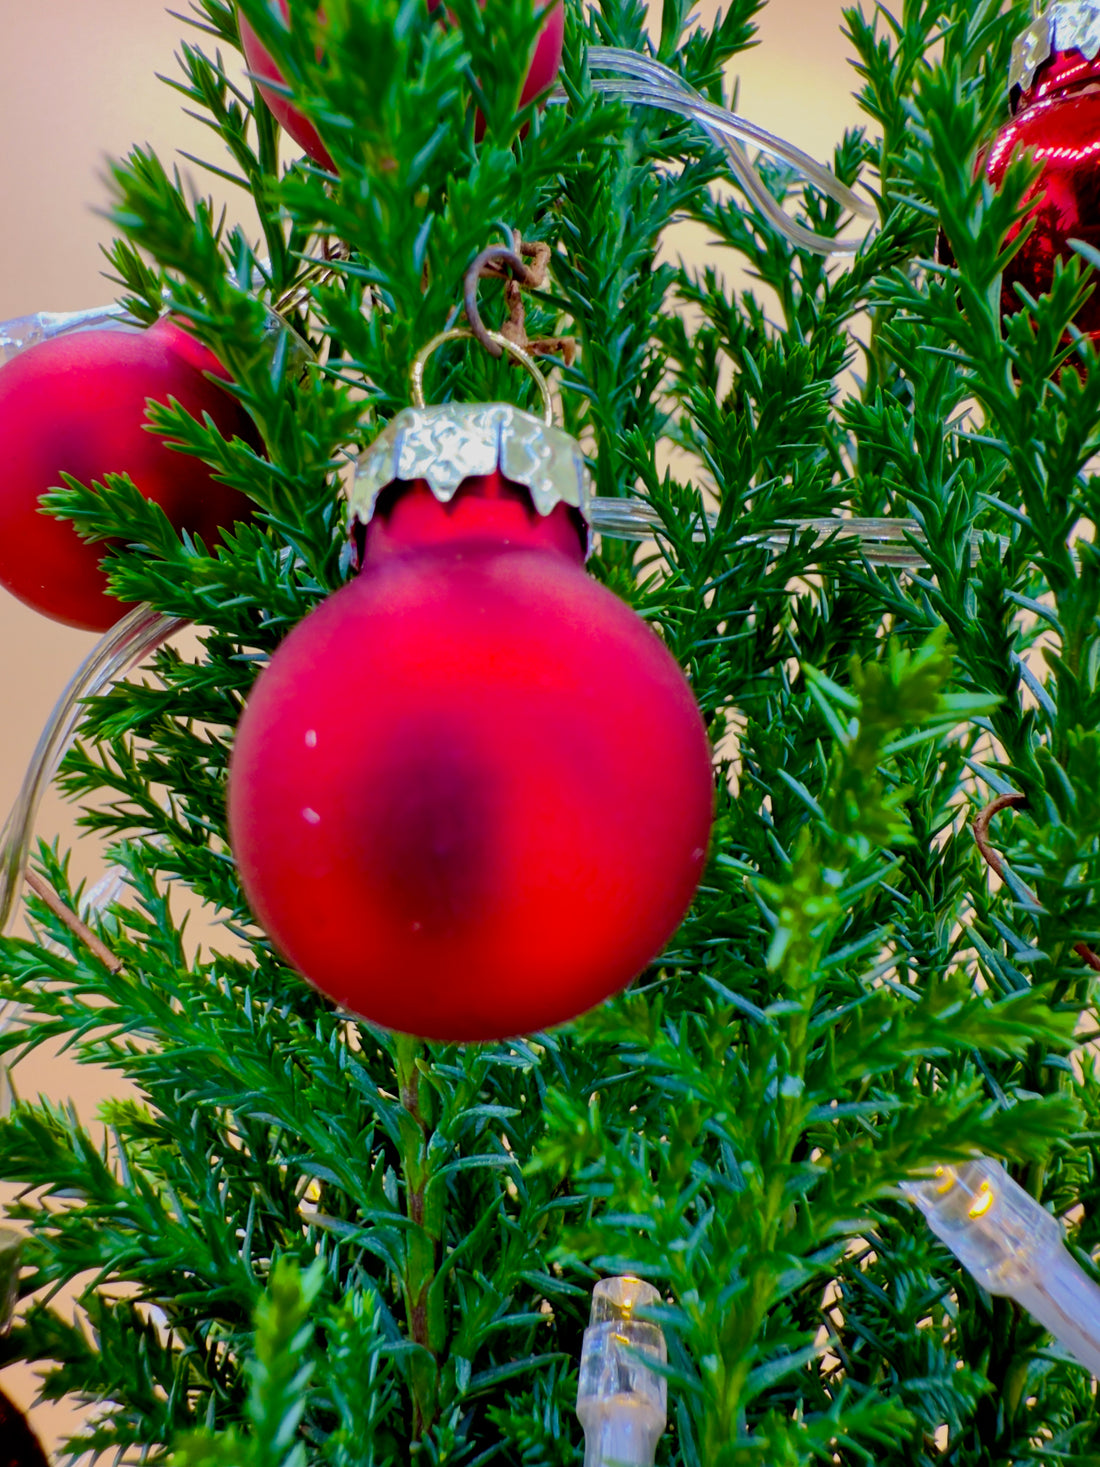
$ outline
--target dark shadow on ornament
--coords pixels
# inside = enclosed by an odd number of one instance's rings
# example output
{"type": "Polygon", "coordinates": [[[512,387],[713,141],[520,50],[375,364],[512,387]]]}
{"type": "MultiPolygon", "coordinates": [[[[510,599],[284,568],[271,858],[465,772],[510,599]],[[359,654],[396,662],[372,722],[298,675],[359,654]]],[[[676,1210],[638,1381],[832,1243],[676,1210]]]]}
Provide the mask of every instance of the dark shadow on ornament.
{"type": "MultiPolygon", "coordinates": [[[[1002,810],[1025,808],[1028,802],[1027,797],[1019,792],[999,796],[982,810],[974,819],[973,827],[975,842],[985,862],[998,878],[1007,882],[1007,873],[1003,858],[990,842],[989,833],[991,822],[1002,810]]],[[[1094,971],[1100,972],[1100,957],[1086,944],[1082,942],[1074,945],[1073,952],[1094,971]]]]}

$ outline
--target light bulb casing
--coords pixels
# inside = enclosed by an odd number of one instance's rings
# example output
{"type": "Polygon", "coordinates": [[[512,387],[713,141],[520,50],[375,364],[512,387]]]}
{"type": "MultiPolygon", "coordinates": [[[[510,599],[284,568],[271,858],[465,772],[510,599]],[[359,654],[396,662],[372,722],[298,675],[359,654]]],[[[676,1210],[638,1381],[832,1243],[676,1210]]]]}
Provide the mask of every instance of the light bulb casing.
{"type": "Polygon", "coordinates": [[[924,1213],[932,1230],[984,1288],[994,1295],[1012,1296],[1018,1288],[1032,1280],[1062,1243],[1062,1229],[1058,1221],[1007,1175],[997,1162],[985,1158],[956,1167],[943,1167],[927,1182],[906,1185],[906,1192],[924,1213]]]}
{"type": "Polygon", "coordinates": [[[903,1191],[923,1212],[930,1227],[980,1285],[993,1294],[1012,1298],[1042,1324],[1066,1350],[1095,1375],[1100,1375],[1100,1290],[1067,1251],[1062,1224],[1011,1178],[999,1163],[986,1158],[955,1167],[943,1167],[929,1180],[905,1184],[903,1191]]]}
{"type": "Polygon", "coordinates": [[[631,1276],[602,1280],[594,1290],[590,1325],[584,1335],[576,1411],[586,1436],[585,1467],[650,1467],[667,1421],[667,1381],[658,1368],[667,1362],[667,1346],[659,1325],[637,1317],[635,1310],[661,1304],[657,1289],[631,1276]]]}

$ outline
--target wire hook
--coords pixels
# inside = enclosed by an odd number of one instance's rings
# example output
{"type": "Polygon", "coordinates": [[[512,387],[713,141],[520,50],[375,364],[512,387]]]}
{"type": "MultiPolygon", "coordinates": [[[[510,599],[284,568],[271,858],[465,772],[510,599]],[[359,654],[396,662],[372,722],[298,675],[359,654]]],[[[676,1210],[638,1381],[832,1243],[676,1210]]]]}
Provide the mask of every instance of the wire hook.
{"type": "Polygon", "coordinates": [[[503,350],[499,343],[500,338],[486,327],[480,315],[478,304],[478,282],[486,267],[492,265],[506,267],[519,285],[533,285],[535,281],[528,267],[514,250],[501,246],[491,246],[482,251],[473,261],[463,276],[463,294],[465,314],[473,335],[488,353],[496,358],[500,358],[503,350]]]}

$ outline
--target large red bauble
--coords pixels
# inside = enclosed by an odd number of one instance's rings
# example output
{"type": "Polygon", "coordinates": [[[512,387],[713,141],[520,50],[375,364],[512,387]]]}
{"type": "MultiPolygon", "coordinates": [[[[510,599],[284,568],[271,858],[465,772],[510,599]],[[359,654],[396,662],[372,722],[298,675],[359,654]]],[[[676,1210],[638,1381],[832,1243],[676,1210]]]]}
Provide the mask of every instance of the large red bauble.
{"type": "Polygon", "coordinates": [[[208,413],[224,434],[258,442],[255,429],[242,407],[207,375],[227,376],[217,359],[195,338],[165,317],[147,329],[93,329],[51,339],[24,350],[0,369],[0,583],[33,608],[58,621],[88,630],[105,631],[126,611],[124,604],[107,594],[107,577],[99,566],[105,546],[82,541],[72,527],[41,512],[41,495],[62,484],[63,471],[88,485],[110,473],[127,473],[142,493],[160,505],[174,526],[215,542],[220,529],[250,515],[250,500],[216,481],[197,459],[172,450],[143,426],[148,398],[162,403],[173,397],[196,418],[208,413]]]}
{"type": "MultiPolygon", "coordinates": [[[[1072,258],[1069,240],[1082,240],[1100,249],[1100,58],[1089,62],[1079,50],[1056,51],[1036,72],[1033,83],[1018,98],[1014,116],[996,136],[985,158],[986,173],[992,183],[998,187],[1011,160],[1025,151],[1043,168],[1028,198],[1034,202],[1026,217],[1033,231],[1002,276],[1002,309],[1007,315],[1022,308],[1014,285],[1019,284],[1034,298],[1050,291],[1056,261],[1072,258]]],[[[1094,292],[1077,316],[1075,324],[1085,333],[1100,332],[1100,292],[1094,292]]]]}
{"type": "Polygon", "coordinates": [[[497,474],[466,480],[449,506],[438,503],[422,480],[397,487],[391,504],[369,524],[362,571],[293,630],[261,675],[241,720],[231,765],[228,797],[230,840],[254,914],[288,960],[332,999],[383,1027],[446,1041],[490,1040],[531,1032],[572,1018],[621,988],[656,956],[681,921],[703,871],[712,815],[713,781],[708,739],[689,685],[660,639],[624,602],[586,575],[575,513],[560,503],[543,519],[526,493],[497,474]]]}
{"type": "MultiPolygon", "coordinates": [[[[564,33],[564,0],[540,0],[547,13],[520,98],[521,108],[540,96],[555,83],[561,63],[564,33]]],[[[330,171],[335,171],[335,163],[313,124],[282,95],[261,83],[259,89],[270,110],[280,125],[313,161],[330,171]]],[[[239,28],[242,48],[249,70],[256,76],[285,87],[285,82],[274,60],[244,16],[239,15],[239,28]]],[[[278,0],[283,16],[289,17],[289,0],[278,0]]],[[[428,11],[438,9],[443,0],[427,0],[428,11]]],[[[483,125],[479,117],[479,134],[483,125]]]]}

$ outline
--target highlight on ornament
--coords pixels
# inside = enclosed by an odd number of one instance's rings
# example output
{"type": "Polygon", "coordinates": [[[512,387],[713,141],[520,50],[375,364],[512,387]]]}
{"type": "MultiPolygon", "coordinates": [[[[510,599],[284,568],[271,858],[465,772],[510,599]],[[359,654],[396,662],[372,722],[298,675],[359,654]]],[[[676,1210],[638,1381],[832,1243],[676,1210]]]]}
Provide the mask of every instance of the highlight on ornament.
{"type": "MultiPolygon", "coordinates": [[[[1021,292],[1034,299],[1050,292],[1057,262],[1066,263],[1074,256],[1074,242],[1100,249],[1100,195],[1097,190],[1097,155],[1100,150],[1100,0],[1052,0],[1023,31],[1014,45],[1008,82],[1011,116],[980,155],[978,165],[994,188],[1000,188],[1010,163],[1026,156],[1041,169],[1025,198],[1027,212],[1007,233],[1006,246],[1028,232],[1002,273],[1000,292],[1001,313],[1005,318],[1022,310],[1021,292]]],[[[1075,316],[1074,326],[1095,342],[1100,340],[1100,292],[1094,290],[1075,316]]],[[[955,263],[949,240],[942,236],[938,255],[946,265],[955,263]]]]}

